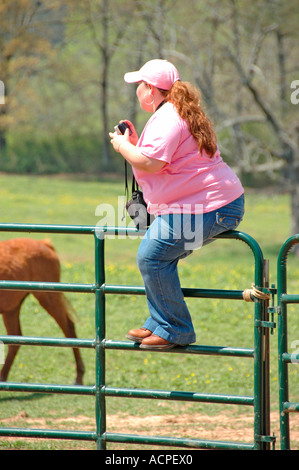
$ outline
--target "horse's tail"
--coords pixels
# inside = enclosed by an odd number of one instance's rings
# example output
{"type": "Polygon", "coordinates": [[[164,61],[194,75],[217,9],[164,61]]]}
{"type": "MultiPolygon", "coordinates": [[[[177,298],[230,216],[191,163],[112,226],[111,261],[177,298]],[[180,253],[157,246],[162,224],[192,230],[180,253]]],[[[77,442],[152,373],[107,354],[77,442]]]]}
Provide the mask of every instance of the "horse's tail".
{"type": "Polygon", "coordinates": [[[71,320],[74,322],[78,321],[79,318],[77,313],[76,311],[69,300],[68,299],[62,291],[62,293],[61,298],[68,316],[70,319],[71,320]]]}
{"type": "MultiPolygon", "coordinates": [[[[63,292],[61,292],[61,298],[68,316],[70,319],[71,320],[74,322],[79,318],[74,308],[71,303],[67,298],[63,292]]],[[[41,240],[41,244],[42,243],[55,252],[57,252],[56,251],[52,242],[51,239],[47,238],[43,240],[41,240]]]]}

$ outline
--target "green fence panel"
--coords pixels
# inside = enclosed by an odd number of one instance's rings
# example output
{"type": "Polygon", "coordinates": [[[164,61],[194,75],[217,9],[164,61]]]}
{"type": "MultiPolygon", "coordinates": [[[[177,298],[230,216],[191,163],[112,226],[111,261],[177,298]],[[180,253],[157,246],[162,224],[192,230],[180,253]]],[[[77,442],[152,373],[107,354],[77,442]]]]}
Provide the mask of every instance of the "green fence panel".
{"type": "Polygon", "coordinates": [[[277,325],[278,339],[278,356],[279,378],[279,393],[280,415],[280,426],[281,450],[290,450],[290,427],[289,412],[299,412],[299,403],[289,402],[289,389],[288,366],[292,362],[298,365],[299,359],[299,354],[293,355],[288,353],[288,338],[287,309],[288,304],[293,303],[299,303],[299,295],[291,295],[287,294],[287,261],[289,252],[295,245],[299,243],[299,233],[285,241],[280,250],[277,263],[277,279],[278,315],[277,325]]]}
{"type": "MultiPolygon", "coordinates": [[[[0,335],[0,341],[6,344],[14,344],[90,348],[95,349],[96,373],[94,386],[77,386],[49,384],[38,384],[0,383],[0,391],[24,391],[89,395],[95,397],[95,431],[91,432],[12,428],[0,428],[0,436],[39,437],[55,439],[74,439],[95,441],[97,450],[105,450],[108,442],[115,442],[200,448],[207,449],[245,449],[268,450],[273,439],[270,435],[269,392],[269,353],[268,340],[269,324],[267,316],[267,301],[254,297],[254,341],[253,348],[224,347],[193,345],[179,347],[166,351],[155,351],[154,353],[215,355],[224,356],[247,357],[253,359],[254,375],[253,396],[226,395],[153,390],[115,388],[107,386],[105,376],[105,350],[116,349],[142,352],[136,344],[126,341],[116,341],[106,338],[105,327],[105,304],[107,295],[127,294],[132,295],[145,295],[144,288],[139,286],[127,286],[105,285],[105,266],[104,251],[105,237],[110,234],[123,235],[140,235],[137,229],[122,227],[79,226],[74,225],[0,224],[0,231],[38,233],[63,233],[93,236],[95,251],[95,279],[93,284],[40,283],[36,282],[0,281],[0,289],[81,292],[93,294],[95,298],[95,337],[91,339],[45,338],[0,335]],[[149,436],[109,433],[106,428],[106,397],[123,397],[203,402],[252,406],[254,411],[254,435],[252,443],[216,441],[208,441],[196,439],[149,436]]],[[[261,249],[257,242],[247,234],[237,231],[231,231],[216,237],[223,239],[241,240],[251,249],[254,259],[254,282],[257,289],[265,289],[265,263],[261,249]]],[[[243,300],[243,290],[183,288],[184,296],[191,297],[243,300]]]]}

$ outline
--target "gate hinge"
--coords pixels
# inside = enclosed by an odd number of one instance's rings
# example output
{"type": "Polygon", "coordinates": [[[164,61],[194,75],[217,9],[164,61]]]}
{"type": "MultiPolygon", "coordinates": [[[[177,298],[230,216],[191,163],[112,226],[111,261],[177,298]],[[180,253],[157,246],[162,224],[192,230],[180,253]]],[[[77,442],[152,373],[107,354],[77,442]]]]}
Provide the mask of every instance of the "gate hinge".
{"type": "Polygon", "coordinates": [[[268,307],[267,309],[268,313],[274,314],[277,313],[275,314],[280,314],[281,312],[281,307],[279,306],[271,306],[273,307],[268,307]]]}
{"type": "Polygon", "coordinates": [[[271,329],[271,334],[273,334],[276,327],[276,323],[274,321],[274,314],[280,314],[281,310],[280,306],[275,306],[273,305],[269,307],[268,306],[267,311],[270,315],[271,313],[271,322],[269,323],[273,323],[273,326],[269,326],[271,329]]]}
{"type": "Polygon", "coordinates": [[[277,289],[275,285],[276,284],[272,284],[270,288],[269,287],[269,291],[271,294],[273,296],[277,294],[277,289]]]}
{"type": "Polygon", "coordinates": [[[272,436],[268,435],[263,435],[257,436],[257,440],[260,442],[263,442],[272,444],[272,450],[275,450],[276,438],[276,437],[273,432],[273,434],[272,436]]]}
{"type": "Polygon", "coordinates": [[[276,327],[276,323],[272,321],[269,321],[257,320],[255,323],[256,326],[259,327],[267,328],[271,328],[271,330],[275,329],[276,327]]]}

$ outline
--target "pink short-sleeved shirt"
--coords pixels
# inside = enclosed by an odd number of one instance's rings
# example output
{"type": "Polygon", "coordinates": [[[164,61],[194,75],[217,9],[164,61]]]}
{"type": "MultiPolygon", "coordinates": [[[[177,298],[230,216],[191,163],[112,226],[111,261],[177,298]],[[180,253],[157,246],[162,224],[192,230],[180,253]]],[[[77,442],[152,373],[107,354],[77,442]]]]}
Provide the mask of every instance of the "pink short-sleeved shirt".
{"type": "Polygon", "coordinates": [[[144,129],[137,144],[144,156],[166,162],[165,166],[159,172],[149,173],[133,169],[136,180],[142,189],[149,213],[157,215],[172,213],[203,213],[213,211],[231,202],[243,194],[244,190],[238,178],[229,166],[222,159],[218,149],[211,159],[204,151],[200,153],[196,142],[189,130],[188,125],[178,114],[174,106],[170,102],[166,103],[151,116],[144,129]]]}

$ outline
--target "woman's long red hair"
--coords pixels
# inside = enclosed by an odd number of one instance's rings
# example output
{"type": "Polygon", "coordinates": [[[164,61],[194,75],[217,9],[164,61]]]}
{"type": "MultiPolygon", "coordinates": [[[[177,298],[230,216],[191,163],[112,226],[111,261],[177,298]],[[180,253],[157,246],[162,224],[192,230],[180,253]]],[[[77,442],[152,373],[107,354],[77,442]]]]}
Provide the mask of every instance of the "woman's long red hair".
{"type": "Polygon", "coordinates": [[[207,116],[206,116],[201,107],[201,96],[198,89],[188,82],[176,81],[170,90],[167,92],[160,90],[165,96],[165,101],[171,102],[176,108],[181,118],[187,121],[191,133],[198,143],[198,147],[201,152],[204,149],[209,156],[212,158],[217,149],[217,139],[211,122],[207,116]]]}

